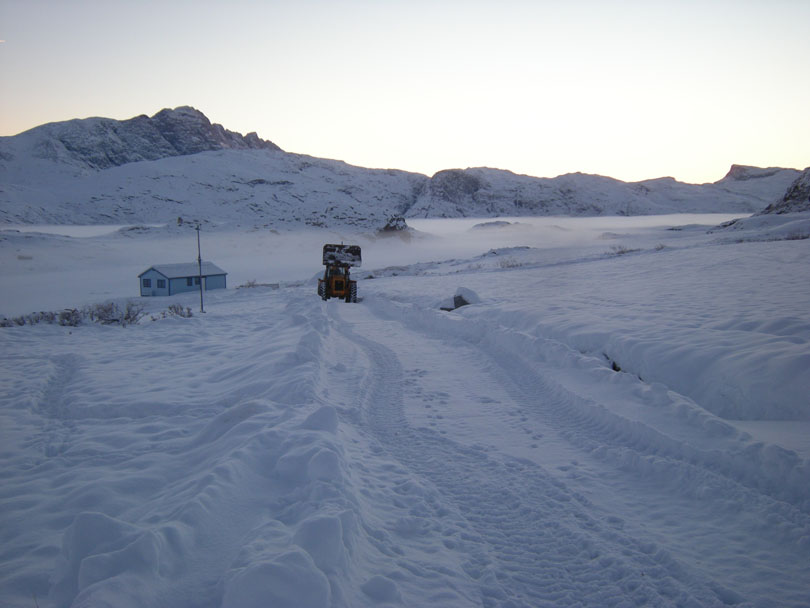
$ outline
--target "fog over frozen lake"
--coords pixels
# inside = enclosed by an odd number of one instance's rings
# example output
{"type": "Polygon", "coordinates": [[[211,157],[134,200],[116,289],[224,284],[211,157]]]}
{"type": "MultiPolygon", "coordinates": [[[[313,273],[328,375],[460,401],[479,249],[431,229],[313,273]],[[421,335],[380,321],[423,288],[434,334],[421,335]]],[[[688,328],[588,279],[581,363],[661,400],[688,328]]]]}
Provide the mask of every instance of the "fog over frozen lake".
{"type": "MultiPolygon", "coordinates": [[[[363,246],[364,270],[457,258],[474,257],[496,248],[525,246],[548,250],[548,263],[561,262],[587,253],[600,254],[616,246],[651,247],[661,240],[689,238],[698,226],[711,227],[740,215],[721,214],[677,215],[621,217],[540,217],[522,218],[408,219],[408,224],[416,231],[411,238],[342,233],[325,230],[286,232],[225,227],[202,229],[202,257],[227,271],[229,289],[250,281],[279,283],[309,280],[321,271],[321,245],[331,241],[355,242],[363,246]],[[694,230],[672,231],[667,228],[690,225],[694,230]]],[[[0,275],[6,287],[0,300],[0,315],[17,315],[35,311],[77,307],[112,298],[139,297],[137,276],[153,264],[197,261],[196,233],[192,228],[180,232],[173,227],[81,226],[27,226],[0,227],[0,275]]]]}

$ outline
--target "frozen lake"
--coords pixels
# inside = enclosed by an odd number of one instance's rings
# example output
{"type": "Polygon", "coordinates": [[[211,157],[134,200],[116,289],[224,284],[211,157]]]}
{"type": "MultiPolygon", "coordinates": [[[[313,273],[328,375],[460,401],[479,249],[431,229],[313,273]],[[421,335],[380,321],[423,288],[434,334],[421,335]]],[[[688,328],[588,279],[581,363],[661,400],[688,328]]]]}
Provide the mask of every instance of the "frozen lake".
{"type": "MultiPolygon", "coordinates": [[[[227,270],[229,289],[251,281],[270,283],[310,280],[321,272],[321,247],[326,242],[355,242],[363,247],[363,268],[368,270],[415,263],[478,256],[493,248],[532,247],[547,250],[549,264],[590,254],[597,255],[618,247],[653,247],[660,242],[677,240],[684,243],[693,238],[705,238],[705,228],[741,216],[725,214],[678,215],[623,217],[557,217],[407,220],[416,231],[412,237],[361,235],[319,230],[281,233],[265,230],[204,229],[202,233],[202,256],[227,270]],[[669,230],[681,226],[692,227],[684,230],[669,230]]],[[[12,316],[40,310],[58,310],[115,298],[138,297],[138,275],[153,264],[197,261],[196,232],[191,228],[181,233],[155,226],[132,230],[125,226],[103,226],[6,226],[0,229],[0,276],[5,287],[0,298],[0,315],[12,316]]]]}
{"type": "MultiPolygon", "coordinates": [[[[34,225],[12,224],[4,224],[0,226],[0,232],[5,231],[16,231],[26,233],[37,233],[58,235],[79,238],[86,238],[106,235],[114,233],[123,228],[129,227],[129,225],[34,225]]],[[[149,227],[158,227],[162,225],[156,224],[149,227]]]]}

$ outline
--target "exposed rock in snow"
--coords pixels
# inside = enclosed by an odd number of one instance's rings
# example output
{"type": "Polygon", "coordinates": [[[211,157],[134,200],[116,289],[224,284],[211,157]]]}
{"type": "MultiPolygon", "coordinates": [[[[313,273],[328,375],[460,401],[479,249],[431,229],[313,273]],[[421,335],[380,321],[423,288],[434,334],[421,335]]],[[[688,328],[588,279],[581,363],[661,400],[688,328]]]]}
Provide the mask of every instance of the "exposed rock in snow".
{"type": "Polygon", "coordinates": [[[779,173],[783,169],[779,168],[761,168],[749,166],[733,164],[725,177],[721,181],[745,181],[753,179],[758,179],[770,177],[779,173]]]}
{"type": "Polygon", "coordinates": [[[718,226],[713,232],[734,231],[733,240],[744,241],[789,240],[801,240],[810,238],[810,168],[806,168],[788,188],[782,197],[751,217],[736,219],[718,226]]]}
{"type": "Polygon", "coordinates": [[[470,228],[471,231],[490,230],[496,230],[510,228],[528,228],[531,226],[522,222],[512,222],[501,220],[494,220],[496,221],[484,222],[476,224],[470,228]]]}
{"type": "Polygon", "coordinates": [[[413,237],[418,233],[408,225],[404,217],[399,216],[391,216],[384,226],[376,231],[376,236],[385,239],[394,237],[404,242],[410,242],[413,237]]]}
{"type": "Polygon", "coordinates": [[[400,216],[395,216],[390,218],[386,224],[381,230],[383,232],[396,232],[407,231],[409,228],[404,218],[400,216]]]}
{"type": "Polygon", "coordinates": [[[490,229],[501,228],[510,226],[514,223],[502,220],[497,221],[485,222],[474,225],[470,230],[490,229]]]}
{"type": "Polygon", "coordinates": [[[637,215],[694,212],[732,212],[751,213],[760,209],[786,188],[799,175],[795,169],[732,169],[729,174],[738,176],[731,180],[728,176],[715,184],[698,185],[681,183],[671,178],[662,178],[633,183],[628,183],[602,176],[578,173],[549,178],[539,178],[488,168],[440,171],[426,183],[414,205],[406,212],[406,217],[509,217],[551,215],[637,215]],[[743,178],[742,174],[755,175],[758,179],[743,178]]]}
{"type": "Polygon", "coordinates": [[[810,168],[806,168],[798,178],[790,186],[782,199],[769,205],[758,215],[794,213],[806,211],[810,211],[810,168]]]}
{"type": "Polygon", "coordinates": [[[227,130],[221,125],[211,123],[203,113],[189,106],[183,106],[175,109],[164,109],[150,118],[142,115],[123,121],[104,118],[77,119],[43,125],[20,134],[17,138],[29,141],[33,157],[67,163],[94,169],[103,169],[128,163],[223,149],[254,149],[281,150],[275,143],[259,139],[256,133],[251,133],[246,136],[227,130]]]}
{"type": "MultiPolygon", "coordinates": [[[[422,199],[439,202],[443,208],[462,216],[467,215],[464,208],[469,208],[471,202],[475,201],[475,194],[484,187],[484,181],[472,172],[468,170],[451,169],[437,172],[426,185],[422,199]]],[[[446,212],[442,210],[442,215],[452,217],[446,212]]]]}
{"type": "Polygon", "coordinates": [[[467,288],[459,287],[453,297],[442,300],[438,306],[441,310],[451,311],[467,305],[480,303],[481,300],[477,293],[467,288]]]}

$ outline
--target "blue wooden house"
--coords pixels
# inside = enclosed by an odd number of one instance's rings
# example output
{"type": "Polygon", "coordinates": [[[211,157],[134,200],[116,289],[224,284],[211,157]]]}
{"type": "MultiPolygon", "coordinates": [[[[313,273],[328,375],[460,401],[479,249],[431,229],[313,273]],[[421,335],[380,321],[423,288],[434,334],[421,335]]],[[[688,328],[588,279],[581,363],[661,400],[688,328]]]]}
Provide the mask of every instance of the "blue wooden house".
{"type": "Polygon", "coordinates": [[[211,262],[202,262],[201,275],[198,263],[188,263],[153,265],[139,275],[140,296],[168,296],[186,292],[200,290],[200,280],[202,280],[204,290],[221,289],[226,289],[226,272],[211,262]]]}

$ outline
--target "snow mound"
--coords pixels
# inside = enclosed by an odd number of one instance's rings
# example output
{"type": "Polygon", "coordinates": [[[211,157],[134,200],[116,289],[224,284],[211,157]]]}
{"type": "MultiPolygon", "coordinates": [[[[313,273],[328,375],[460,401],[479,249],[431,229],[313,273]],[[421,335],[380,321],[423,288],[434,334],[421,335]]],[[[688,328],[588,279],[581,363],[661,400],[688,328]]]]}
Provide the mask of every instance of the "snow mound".
{"type": "Polygon", "coordinates": [[[717,234],[722,242],[730,243],[737,242],[755,242],[793,240],[802,240],[810,238],[810,212],[778,213],[751,216],[747,218],[743,218],[723,224],[711,230],[710,233],[717,234]]]}
{"type": "Polygon", "coordinates": [[[262,608],[269,606],[284,608],[329,608],[331,594],[328,580],[305,551],[298,550],[286,552],[271,560],[253,564],[231,575],[225,583],[225,590],[221,608],[262,608]]]}
{"type": "Polygon", "coordinates": [[[306,418],[301,428],[313,430],[320,430],[335,434],[338,425],[338,417],[337,412],[333,406],[323,406],[306,418]]]}

